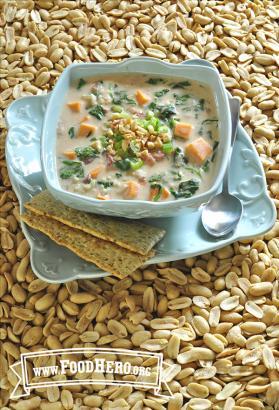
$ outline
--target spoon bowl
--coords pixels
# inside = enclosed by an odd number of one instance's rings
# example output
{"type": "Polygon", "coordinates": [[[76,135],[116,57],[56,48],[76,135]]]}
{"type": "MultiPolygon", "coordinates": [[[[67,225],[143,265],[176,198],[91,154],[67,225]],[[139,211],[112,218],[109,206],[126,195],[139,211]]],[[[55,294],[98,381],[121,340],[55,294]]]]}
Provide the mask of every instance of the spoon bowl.
{"type": "Polygon", "coordinates": [[[203,226],[209,234],[215,237],[220,237],[226,235],[234,230],[240,221],[243,211],[243,206],[240,200],[229,192],[229,172],[231,156],[236,135],[240,106],[238,98],[230,98],[229,101],[231,111],[232,125],[231,148],[230,156],[223,182],[223,188],[221,193],[215,196],[207,203],[203,206],[201,218],[203,226]]]}
{"type": "Polygon", "coordinates": [[[220,237],[225,235],[234,230],[240,220],[243,211],[243,207],[241,202],[238,198],[234,196],[221,193],[213,198],[209,203],[204,206],[202,213],[202,222],[204,227],[206,226],[207,232],[216,237],[220,237]]]}

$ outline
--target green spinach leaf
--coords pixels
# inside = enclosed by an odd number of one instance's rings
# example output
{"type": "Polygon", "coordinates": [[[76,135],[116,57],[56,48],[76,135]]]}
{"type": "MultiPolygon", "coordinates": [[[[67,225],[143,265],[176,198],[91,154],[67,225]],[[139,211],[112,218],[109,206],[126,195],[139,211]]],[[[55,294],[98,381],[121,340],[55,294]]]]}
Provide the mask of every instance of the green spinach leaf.
{"type": "Polygon", "coordinates": [[[211,162],[214,162],[217,152],[217,149],[219,145],[219,142],[217,141],[215,141],[213,147],[213,153],[211,158],[211,162]]]}
{"type": "Polygon", "coordinates": [[[112,181],[108,181],[105,180],[101,181],[97,181],[97,184],[101,185],[105,188],[108,188],[113,186],[113,182],[112,181]]]}
{"type": "Polygon", "coordinates": [[[75,152],[77,156],[80,161],[84,161],[97,157],[98,155],[97,151],[90,146],[86,147],[79,147],[75,149],[75,152]]]}
{"type": "Polygon", "coordinates": [[[207,161],[202,165],[202,169],[204,172],[208,172],[209,171],[210,161],[209,160],[205,160],[207,161]]]}
{"type": "Polygon", "coordinates": [[[182,177],[182,173],[179,171],[171,171],[171,172],[173,176],[173,180],[176,181],[181,181],[182,177]]]}
{"type": "Polygon", "coordinates": [[[198,176],[201,177],[201,170],[197,167],[189,165],[186,165],[185,169],[189,171],[193,174],[198,176]]]}
{"type": "Polygon", "coordinates": [[[185,105],[188,101],[190,99],[190,95],[188,94],[183,95],[179,95],[175,93],[173,95],[175,99],[175,104],[181,106],[181,105],[185,105]]]}
{"type": "Polygon", "coordinates": [[[85,177],[84,176],[84,170],[81,162],[77,161],[65,160],[62,162],[64,166],[61,167],[60,171],[60,175],[61,179],[68,179],[74,176],[76,176],[79,178],[85,177]]]}
{"type": "Polygon", "coordinates": [[[105,112],[104,108],[100,105],[97,105],[93,107],[88,111],[89,114],[93,116],[99,120],[100,120],[104,117],[105,113],[105,112]]]}
{"type": "Polygon", "coordinates": [[[81,77],[78,83],[77,88],[78,90],[82,88],[86,83],[86,81],[82,78],[81,77]]]}
{"type": "Polygon", "coordinates": [[[202,121],[202,125],[206,124],[215,123],[216,123],[216,126],[218,126],[218,119],[204,119],[206,120],[202,121]]]}
{"type": "Polygon", "coordinates": [[[152,102],[148,105],[148,109],[154,111],[156,110],[157,106],[157,105],[154,101],[152,102]]]}
{"type": "Polygon", "coordinates": [[[188,198],[194,195],[195,193],[199,188],[199,182],[195,180],[191,179],[191,180],[180,182],[177,190],[175,190],[172,188],[169,190],[176,199],[183,198],[188,198]]]}
{"type": "Polygon", "coordinates": [[[160,105],[153,101],[149,104],[148,109],[152,110],[158,118],[159,118],[164,121],[168,121],[172,116],[176,115],[176,108],[174,104],[160,105]]]}
{"type": "Polygon", "coordinates": [[[174,105],[170,104],[169,105],[163,106],[159,106],[159,112],[158,116],[163,120],[169,120],[172,116],[176,115],[176,109],[174,105]]]}
{"type": "Polygon", "coordinates": [[[163,177],[163,175],[162,174],[159,174],[151,176],[148,180],[149,183],[153,183],[157,182],[162,181],[163,177]]]}
{"type": "Polygon", "coordinates": [[[74,127],[70,127],[68,131],[68,134],[71,139],[74,138],[75,134],[75,130],[74,127]]]}
{"type": "Polygon", "coordinates": [[[161,83],[165,83],[165,80],[160,78],[149,78],[146,82],[151,85],[156,85],[161,83]]]}
{"type": "Polygon", "coordinates": [[[153,94],[158,98],[162,97],[163,96],[169,92],[171,90],[167,89],[163,89],[160,91],[158,91],[153,94]]]}
{"type": "Polygon", "coordinates": [[[157,183],[153,183],[151,186],[151,188],[156,189],[158,189],[158,191],[156,195],[152,198],[152,202],[153,201],[157,202],[160,198],[162,193],[163,187],[161,184],[157,183]]]}
{"type": "Polygon", "coordinates": [[[120,160],[115,162],[115,166],[122,171],[128,171],[131,167],[131,163],[129,159],[127,157],[126,159],[120,160]]]}
{"type": "Polygon", "coordinates": [[[196,112],[200,111],[204,111],[205,107],[205,99],[200,99],[196,105],[195,104],[194,111],[196,112]]]}
{"type": "Polygon", "coordinates": [[[124,103],[126,103],[130,105],[136,105],[136,101],[128,96],[127,91],[115,90],[111,93],[112,99],[112,103],[115,105],[120,105],[120,106],[124,103]]]}
{"type": "Polygon", "coordinates": [[[188,81],[186,80],[184,81],[172,83],[170,84],[174,90],[175,89],[181,88],[184,89],[186,87],[190,86],[192,84],[188,81]]]}
{"type": "Polygon", "coordinates": [[[179,147],[177,147],[174,152],[173,157],[174,163],[176,167],[181,167],[186,165],[188,161],[187,159],[184,155],[183,150],[179,147]]]}

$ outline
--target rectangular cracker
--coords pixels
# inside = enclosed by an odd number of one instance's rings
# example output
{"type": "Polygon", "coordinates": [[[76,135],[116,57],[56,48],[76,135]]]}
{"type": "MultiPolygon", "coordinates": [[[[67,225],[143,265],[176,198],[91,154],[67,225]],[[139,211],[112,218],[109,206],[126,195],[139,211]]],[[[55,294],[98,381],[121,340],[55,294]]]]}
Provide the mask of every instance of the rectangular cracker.
{"type": "Polygon", "coordinates": [[[51,239],[58,244],[66,247],[86,261],[94,263],[103,270],[115,275],[120,278],[126,277],[146,262],[150,258],[154,255],[153,250],[144,256],[130,251],[110,242],[102,240],[80,230],[68,226],[48,217],[39,215],[27,210],[21,217],[22,221],[31,227],[44,233],[51,239]]]}
{"type": "Polygon", "coordinates": [[[52,197],[48,191],[43,191],[32,198],[30,202],[25,203],[26,208],[37,214],[44,215],[54,219],[66,225],[81,230],[97,237],[117,244],[125,248],[143,255],[147,255],[154,245],[160,241],[166,232],[162,229],[135,221],[88,213],[71,208],[65,205],[61,202],[52,197]]]}

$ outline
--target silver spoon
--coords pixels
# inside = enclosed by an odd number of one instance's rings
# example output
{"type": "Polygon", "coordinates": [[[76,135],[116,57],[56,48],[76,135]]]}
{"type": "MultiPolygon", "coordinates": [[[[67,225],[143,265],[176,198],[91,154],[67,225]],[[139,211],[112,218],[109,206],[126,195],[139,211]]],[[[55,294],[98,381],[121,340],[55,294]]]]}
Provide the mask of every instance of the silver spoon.
{"type": "Polygon", "coordinates": [[[211,199],[203,208],[201,217],[203,226],[209,234],[215,237],[220,237],[229,233],[235,229],[242,216],[243,208],[241,201],[229,192],[229,173],[231,158],[233,147],[235,141],[240,107],[239,100],[236,98],[230,98],[229,101],[231,113],[232,124],[232,128],[230,152],[227,168],[223,181],[223,187],[222,192],[211,199]]]}

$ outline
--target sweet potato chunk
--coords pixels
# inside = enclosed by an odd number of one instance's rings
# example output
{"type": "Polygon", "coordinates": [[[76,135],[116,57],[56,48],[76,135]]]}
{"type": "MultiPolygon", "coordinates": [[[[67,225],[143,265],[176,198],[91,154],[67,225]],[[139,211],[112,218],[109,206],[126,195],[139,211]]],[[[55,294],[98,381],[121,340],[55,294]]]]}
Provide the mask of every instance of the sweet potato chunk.
{"type": "Polygon", "coordinates": [[[70,160],[74,160],[76,157],[76,153],[73,151],[66,151],[65,153],[64,151],[64,156],[65,156],[70,160]]]}
{"type": "Polygon", "coordinates": [[[201,137],[190,143],[186,146],[185,151],[186,156],[190,158],[191,160],[199,165],[201,165],[212,153],[212,147],[201,137]]]}
{"type": "Polygon", "coordinates": [[[188,123],[179,122],[175,124],[174,133],[175,136],[178,137],[185,139],[188,139],[190,135],[193,128],[193,126],[192,125],[188,123]]]}
{"type": "Polygon", "coordinates": [[[104,195],[98,194],[97,197],[97,199],[102,200],[108,200],[109,198],[109,196],[108,195],[104,195]]]}
{"type": "Polygon", "coordinates": [[[139,189],[139,185],[136,182],[132,181],[128,181],[127,184],[127,186],[125,190],[125,197],[128,198],[133,199],[137,197],[139,189]]]}
{"type": "Polygon", "coordinates": [[[150,100],[150,98],[140,90],[138,89],[135,94],[136,99],[139,105],[146,105],[150,100]]]}
{"type": "Polygon", "coordinates": [[[85,123],[81,123],[78,133],[78,137],[86,137],[90,135],[90,134],[95,132],[97,128],[93,125],[85,123]]]}
{"type": "Polygon", "coordinates": [[[162,199],[166,199],[169,198],[170,194],[170,191],[165,187],[163,187],[162,192],[162,196],[161,194],[162,199]]]}
{"type": "Polygon", "coordinates": [[[77,101],[72,101],[74,102],[70,102],[66,105],[74,112],[80,112],[81,104],[81,103],[77,101]]]}
{"type": "Polygon", "coordinates": [[[91,170],[90,173],[91,178],[95,179],[103,170],[103,166],[97,166],[97,167],[91,170]]]}

